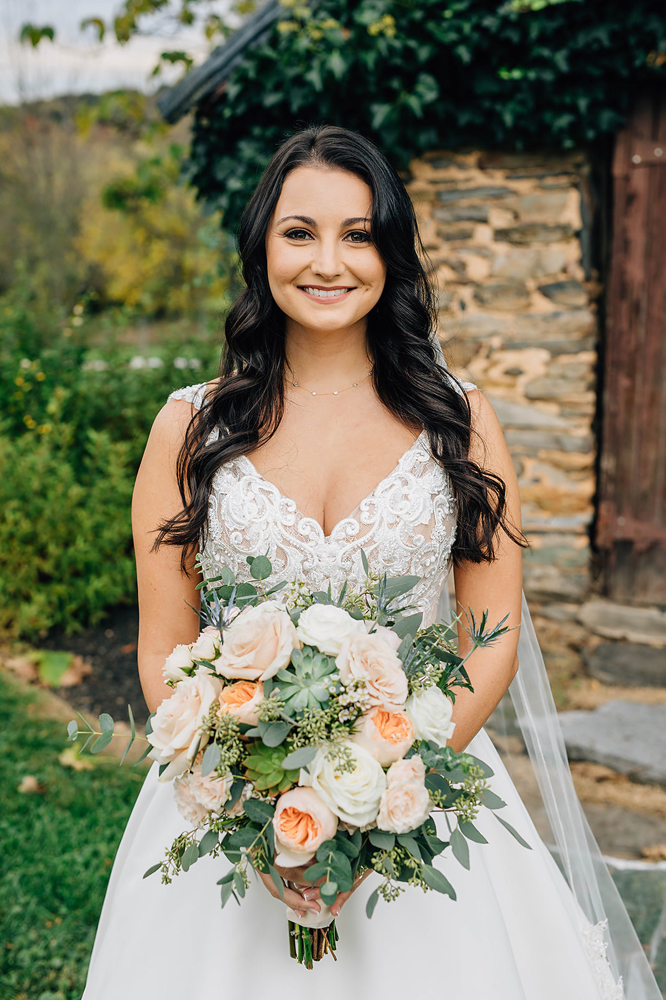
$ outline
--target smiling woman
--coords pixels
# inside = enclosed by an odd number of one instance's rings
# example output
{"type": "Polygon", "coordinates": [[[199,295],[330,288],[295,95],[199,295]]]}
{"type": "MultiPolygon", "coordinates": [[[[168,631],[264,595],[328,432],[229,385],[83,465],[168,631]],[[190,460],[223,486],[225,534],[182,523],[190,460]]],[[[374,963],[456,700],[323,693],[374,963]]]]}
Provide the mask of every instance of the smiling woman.
{"type": "MultiPolygon", "coordinates": [[[[623,987],[606,955],[605,918],[587,843],[563,841],[562,866],[572,877],[568,885],[536,830],[483,726],[516,675],[517,666],[538,682],[538,660],[521,634],[520,508],[515,471],[493,410],[474,386],[456,383],[437,351],[432,293],[425,276],[414,212],[404,187],[384,157],[366,139],[343,129],[322,125],[295,134],[277,151],[243,216],[239,240],[246,286],[226,320],[227,351],[220,379],[174,392],[155,422],[137,480],[133,516],[140,602],[139,666],[146,699],[152,709],[173,693],[164,684],[164,659],[176,645],[196,641],[199,623],[186,606],[197,607],[195,549],[206,578],[248,583],[258,554],[267,555],[267,588],[284,580],[315,593],[315,604],[302,612],[297,633],[306,648],[321,620],[344,687],[360,684],[369,705],[364,725],[350,737],[348,763],[338,769],[333,741],[300,771],[278,828],[283,865],[257,885],[249,892],[241,913],[218,909],[215,857],[202,855],[194,870],[168,887],[140,879],[161,846],[173,843],[183,827],[170,789],[152,768],[119,851],[98,933],[84,1000],[221,996],[286,1000],[303,989],[302,971],[283,949],[280,895],[301,923],[341,916],[344,946],[335,965],[314,973],[319,1000],[355,995],[401,998],[408,989],[425,999],[445,995],[471,1000],[624,1000],[623,987]],[[381,827],[380,813],[413,835],[430,805],[424,784],[431,739],[490,763],[491,788],[483,794],[528,841],[529,851],[482,813],[459,834],[457,901],[419,892],[412,877],[397,905],[380,907],[369,925],[362,904],[370,902],[365,870],[345,892],[307,883],[305,870],[318,822],[323,835],[355,818],[381,827]],[[408,575],[416,580],[408,599],[427,627],[439,622],[452,562],[458,603],[479,619],[509,622],[492,647],[478,648],[461,624],[458,643],[474,690],[463,690],[444,714],[442,690],[420,693],[396,652],[402,638],[392,631],[379,658],[362,623],[316,596],[361,593],[371,580],[408,575]],[[385,772],[398,746],[411,742],[411,726],[420,742],[393,782],[385,772]],[[349,644],[330,634],[331,620],[343,616],[349,644]],[[189,928],[192,938],[173,948],[173,926],[189,928]]],[[[633,980],[645,985],[630,1000],[654,1000],[649,969],[631,929],[620,926],[633,980]]],[[[264,643],[243,610],[223,635],[220,658],[247,655],[247,642],[237,634],[250,626],[249,644],[264,643]]],[[[558,833],[583,821],[564,760],[555,776],[570,783],[561,794],[558,833]]],[[[555,717],[545,681],[533,716],[555,717]]],[[[234,764],[240,782],[250,778],[251,759],[244,750],[234,764]]],[[[440,842],[453,845],[456,833],[441,816],[436,827],[440,842]]],[[[312,733],[330,708],[312,709],[312,733]]],[[[158,717],[180,714],[168,699],[158,717]]],[[[259,783],[245,793],[271,798],[259,783]]],[[[270,695],[257,712],[275,712],[270,695]]]]}

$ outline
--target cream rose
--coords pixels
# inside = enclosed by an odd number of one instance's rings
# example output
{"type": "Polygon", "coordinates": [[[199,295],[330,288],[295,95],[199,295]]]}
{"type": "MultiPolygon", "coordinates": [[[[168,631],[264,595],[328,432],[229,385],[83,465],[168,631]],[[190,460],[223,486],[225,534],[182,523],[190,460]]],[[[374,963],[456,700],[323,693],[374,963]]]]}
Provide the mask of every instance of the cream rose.
{"type": "Polygon", "coordinates": [[[214,666],[217,672],[230,679],[235,678],[250,680],[267,680],[289,664],[292,651],[300,646],[298,635],[289,615],[277,601],[267,601],[261,604],[244,608],[224,632],[224,639],[214,666]]]}
{"type": "Polygon", "coordinates": [[[327,655],[336,655],[340,652],[341,646],[346,637],[356,633],[365,633],[365,623],[361,620],[357,620],[351,617],[347,611],[334,605],[315,604],[302,612],[299,619],[297,630],[299,637],[303,644],[314,646],[327,655]]]}
{"type": "Polygon", "coordinates": [[[221,777],[214,773],[203,776],[201,770],[201,766],[197,765],[190,776],[190,785],[194,798],[208,811],[217,813],[222,810],[225,802],[229,799],[233,778],[230,771],[226,771],[221,777]]]}
{"type": "Polygon", "coordinates": [[[154,748],[151,757],[167,767],[160,777],[160,781],[167,781],[180,774],[190,766],[201,744],[199,730],[203,721],[221,690],[221,681],[207,673],[198,673],[178,683],[173,695],[161,703],[152,719],[152,732],[147,738],[154,748]]]}
{"type": "Polygon", "coordinates": [[[421,758],[416,755],[407,760],[403,759],[392,764],[387,773],[387,788],[381,800],[377,821],[377,825],[380,829],[397,834],[404,834],[417,828],[426,820],[434,807],[424,783],[425,775],[425,767],[421,758]]]}
{"type": "Polygon", "coordinates": [[[278,798],[273,819],[276,847],[276,863],[284,867],[296,867],[304,864],[311,860],[322,843],[334,837],[338,825],[337,818],[312,787],[299,787],[286,792],[278,798]]]}
{"type": "Polygon", "coordinates": [[[237,681],[222,689],[218,698],[222,712],[228,712],[236,717],[240,723],[256,726],[259,720],[258,711],[258,706],[263,697],[263,683],[251,681],[237,681]]]}
{"type": "Polygon", "coordinates": [[[174,779],[174,799],[177,809],[186,821],[196,828],[200,828],[205,825],[208,813],[207,809],[195,798],[190,780],[191,774],[185,772],[174,779]]]}
{"type": "Polygon", "coordinates": [[[381,797],[386,787],[386,778],[382,767],[372,755],[362,747],[350,742],[342,745],[348,749],[355,766],[353,771],[336,771],[336,758],[326,759],[329,751],[326,747],[320,748],[311,764],[300,772],[299,785],[313,788],[325,803],[342,821],[354,826],[363,828],[373,824],[376,818],[381,797]]]}
{"type": "Polygon", "coordinates": [[[342,682],[347,683],[351,680],[364,680],[369,701],[372,705],[382,707],[389,711],[399,711],[404,707],[408,694],[408,683],[402,664],[395,650],[383,634],[367,633],[349,635],[343,642],[336,660],[342,682]]]}
{"type": "Polygon", "coordinates": [[[185,671],[194,666],[191,651],[191,645],[178,644],[166,659],[163,669],[163,676],[169,680],[180,681],[188,675],[185,671]]]}
{"type": "Polygon", "coordinates": [[[211,661],[217,657],[220,645],[220,636],[219,632],[216,628],[209,626],[201,633],[196,641],[191,647],[191,653],[192,659],[201,659],[211,661]]]}
{"type": "Polygon", "coordinates": [[[354,743],[369,751],[382,766],[387,766],[403,757],[414,741],[413,727],[409,718],[405,712],[389,712],[382,708],[375,708],[358,721],[356,734],[352,737],[354,743]]]}
{"type": "Polygon", "coordinates": [[[406,711],[411,720],[416,738],[433,742],[442,747],[446,746],[446,741],[452,736],[456,725],[451,721],[452,709],[452,703],[437,686],[433,685],[420,693],[411,695],[406,704],[406,711]]]}

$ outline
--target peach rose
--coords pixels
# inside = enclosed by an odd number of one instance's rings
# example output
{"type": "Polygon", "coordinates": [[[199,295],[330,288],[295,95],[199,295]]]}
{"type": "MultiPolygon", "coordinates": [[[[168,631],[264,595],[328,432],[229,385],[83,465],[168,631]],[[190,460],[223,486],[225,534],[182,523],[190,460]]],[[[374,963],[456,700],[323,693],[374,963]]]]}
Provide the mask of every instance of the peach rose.
{"type": "Polygon", "coordinates": [[[219,813],[229,797],[233,779],[231,773],[227,772],[221,777],[211,774],[204,777],[201,772],[200,763],[195,766],[193,772],[188,772],[177,777],[174,782],[174,795],[176,806],[183,817],[194,826],[198,828],[204,826],[209,812],[219,813]]]}
{"type": "Polygon", "coordinates": [[[263,683],[243,680],[224,687],[218,697],[222,712],[228,712],[236,717],[240,723],[256,726],[259,720],[258,711],[258,706],[263,697],[263,683]]]}
{"type": "Polygon", "coordinates": [[[406,712],[390,712],[382,708],[375,708],[359,720],[356,733],[351,740],[369,751],[381,765],[385,767],[402,758],[414,742],[414,735],[411,722],[406,712]]]}
{"type": "Polygon", "coordinates": [[[169,765],[160,776],[161,781],[171,780],[190,767],[197,752],[205,744],[199,731],[203,721],[221,690],[221,682],[210,673],[198,673],[179,682],[172,696],[163,700],[152,719],[152,731],[147,738],[154,748],[150,756],[161,764],[169,765]]]}
{"type": "Polygon", "coordinates": [[[321,844],[335,835],[338,824],[336,816],[322,800],[314,789],[307,787],[299,787],[286,792],[278,800],[273,819],[276,847],[275,863],[285,867],[295,867],[306,863],[312,859],[321,844]]]}
{"type": "Polygon", "coordinates": [[[387,788],[381,799],[377,822],[378,828],[397,834],[404,834],[417,828],[426,820],[434,807],[424,783],[425,775],[425,766],[420,756],[416,755],[408,759],[399,760],[391,765],[387,773],[387,788]]]}
{"type": "Polygon", "coordinates": [[[224,638],[219,654],[213,665],[218,673],[229,679],[236,678],[247,680],[266,680],[288,665],[293,650],[300,647],[300,641],[289,615],[277,601],[267,601],[261,604],[244,608],[224,632],[224,638]]]}
{"type": "Polygon", "coordinates": [[[369,701],[373,705],[382,707],[389,711],[398,711],[403,708],[408,695],[407,679],[402,664],[392,643],[381,633],[374,632],[370,634],[352,634],[343,641],[340,652],[336,658],[336,664],[340,673],[341,680],[346,683],[353,679],[365,681],[369,701]]]}
{"type": "Polygon", "coordinates": [[[190,781],[191,774],[185,772],[174,779],[174,801],[179,812],[187,822],[197,829],[204,826],[207,820],[208,812],[204,806],[195,798],[190,781]]]}

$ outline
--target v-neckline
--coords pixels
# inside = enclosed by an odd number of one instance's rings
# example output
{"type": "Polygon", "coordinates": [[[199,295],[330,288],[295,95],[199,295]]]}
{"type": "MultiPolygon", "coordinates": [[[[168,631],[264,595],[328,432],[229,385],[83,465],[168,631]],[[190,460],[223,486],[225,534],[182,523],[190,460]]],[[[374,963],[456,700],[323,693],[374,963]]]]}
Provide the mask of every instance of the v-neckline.
{"type": "Polygon", "coordinates": [[[282,492],[278,486],[261,473],[247,455],[239,456],[239,460],[244,461],[250,470],[251,474],[271,487],[281,499],[286,500],[294,506],[294,511],[303,519],[313,522],[317,527],[323,539],[329,541],[340,525],[353,518],[354,514],[358,511],[362,504],[371,499],[374,495],[400,468],[404,461],[416,447],[426,433],[424,429],[413,442],[402,454],[394,466],[375,486],[371,491],[358,502],[349,514],[339,519],[327,535],[317,518],[304,514],[299,508],[295,500],[282,492]]]}

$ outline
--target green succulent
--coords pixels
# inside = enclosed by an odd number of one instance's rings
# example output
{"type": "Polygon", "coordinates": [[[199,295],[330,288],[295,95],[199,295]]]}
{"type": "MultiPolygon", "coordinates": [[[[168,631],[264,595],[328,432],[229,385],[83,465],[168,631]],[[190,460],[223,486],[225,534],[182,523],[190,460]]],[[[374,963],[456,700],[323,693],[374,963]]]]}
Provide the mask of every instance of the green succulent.
{"type": "Polygon", "coordinates": [[[277,675],[277,685],[286,709],[294,712],[303,711],[308,708],[316,708],[329,699],[330,689],[329,678],[337,671],[335,659],[317,651],[312,647],[306,646],[302,649],[293,651],[291,659],[292,669],[281,669],[277,675]]]}
{"type": "Polygon", "coordinates": [[[297,782],[299,775],[299,769],[285,771],[281,765],[287,754],[284,746],[268,747],[258,741],[251,745],[249,754],[243,761],[247,779],[253,783],[258,790],[263,791],[272,796],[287,790],[297,782]]]}

